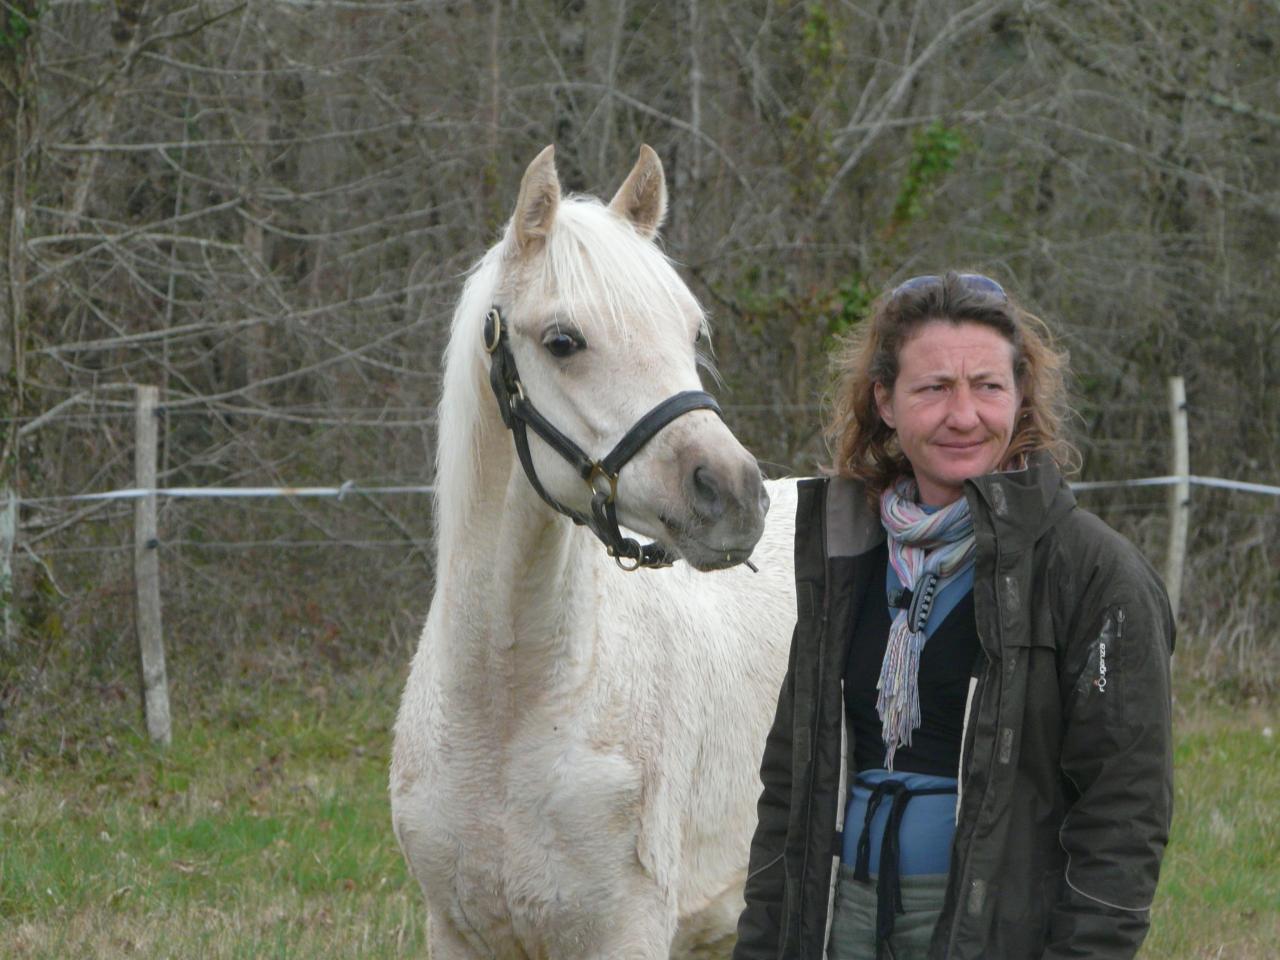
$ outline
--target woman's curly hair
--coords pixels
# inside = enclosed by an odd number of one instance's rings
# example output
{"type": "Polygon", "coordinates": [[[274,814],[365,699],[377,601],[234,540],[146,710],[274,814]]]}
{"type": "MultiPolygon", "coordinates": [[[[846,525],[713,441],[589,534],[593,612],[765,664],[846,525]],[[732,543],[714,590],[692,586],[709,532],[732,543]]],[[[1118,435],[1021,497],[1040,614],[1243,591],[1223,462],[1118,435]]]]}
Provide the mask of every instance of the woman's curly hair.
{"type": "Polygon", "coordinates": [[[1013,368],[1021,402],[1004,465],[1017,464],[1033,453],[1046,452],[1065,470],[1075,469],[1079,455],[1063,435],[1065,418],[1070,414],[1064,379],[1067,355],[1056,348],[1045,323],[1019,306],[991,281],[973,282],[976,275],[950,272],[933,282],[910,283],[877,299],[870,316],[841,341],[831,360],[835,377],[824,434],[833,459],[831,473],[864,481],[869,495],[876,497],[901,477],[913,473],[893,430],[881,419],[874,394],[877,382],[892,391],[899,372],[899,355],[903,346],[928,322],[973,323],[993,328],[1013,345],[1013,368]]]}

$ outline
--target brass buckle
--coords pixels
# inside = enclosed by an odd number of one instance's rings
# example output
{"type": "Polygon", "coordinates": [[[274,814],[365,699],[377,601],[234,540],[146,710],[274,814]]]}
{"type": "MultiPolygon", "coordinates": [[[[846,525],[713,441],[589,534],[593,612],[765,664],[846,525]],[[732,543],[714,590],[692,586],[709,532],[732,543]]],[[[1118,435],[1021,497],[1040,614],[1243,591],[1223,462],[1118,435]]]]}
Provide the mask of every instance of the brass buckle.
{"type": "Polygon", "coordinates": [[[606,503],[616,502],[618,474],[610,474],[598,461],[592,463],[591,470],[585,481],[592,493],[606,496],[606,503]],[[601,478],[607,480],[608,484],[607,491],[598,486],[596,481],[601,478]]]}
{"type": "Polygon", "coordinates": [[[483,332],[483,340],[484,348],[488,354],[493,354],[497,349],[501,341],[502,328],[501,323],[501,316],[497,308],[493,306],[485,315],[485,328],[483,332]],[[490,331],[492,331],[492,339],[490,339],[490,331]]]}

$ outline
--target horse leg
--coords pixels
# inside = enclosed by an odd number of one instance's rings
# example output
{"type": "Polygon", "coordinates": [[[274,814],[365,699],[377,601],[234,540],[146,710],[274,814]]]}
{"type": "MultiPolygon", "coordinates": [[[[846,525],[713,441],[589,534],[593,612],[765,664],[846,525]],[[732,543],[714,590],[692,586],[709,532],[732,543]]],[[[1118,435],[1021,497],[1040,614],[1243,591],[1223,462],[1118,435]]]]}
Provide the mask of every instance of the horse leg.
{"type": "Polygon", "coordinates": [[[746,874],[744,870],[735,883],[697,912],[682,917],[671,950],[672,960],[728,960],[736,940],[736,924],[743,907],[742,883],[746,874]]]}
{"type": "Polygon", "coordinates": [[[638,904],[623,915],[617,915],[609,925],[609,935],[599,946],[598,950],[588,951],[585,960],[669,960],[672,956],[672,941],[676,931],[677,918],[673,907],[669,909],[657,901],[656,896],[653,902],[638,904]]]}
{"type": "Polygon", "coordinates": [[[433,909],[429,905],[427,932],[428,954],[430,960],[492,960],[496,955],[492,949],[479,942],[476,936],[467,937],[459,926],[447,912],[433,909]]]}

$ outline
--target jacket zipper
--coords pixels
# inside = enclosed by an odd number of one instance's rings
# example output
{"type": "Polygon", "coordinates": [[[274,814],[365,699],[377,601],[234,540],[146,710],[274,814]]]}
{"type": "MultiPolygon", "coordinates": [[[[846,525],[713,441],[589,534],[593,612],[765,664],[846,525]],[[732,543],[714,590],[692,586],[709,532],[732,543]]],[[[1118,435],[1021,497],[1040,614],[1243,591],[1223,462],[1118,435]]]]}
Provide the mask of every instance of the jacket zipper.
{"type": "MultiPolygon", "coordinates": [[[[947,944],[946,956],[950,956],[955,946],[959,925],[968,908],[970,877],[970,849],[972,845],[972,834],[976,826],[976,821],[965,842],[959,895],[947,944]]],[[[973,728],[970,744],[976,741],[976,727],[980,719],[988,687],[992,666],[990,657],[983,648],[987,662],[984,668],[984,676],[980,678],[974,697],[973,728]]],[[[989,761],[986,784],[975,817],[981,817],[981,801],[990,789],[995,770],[995,752],[993,748],[989,761]]],[[[998,587],[992,586],[997,593],[995,600],[997,605],[996,618],[997,645],[1003,655],[1003,638],[1000,624],[998,587]]],[[[993,538],[996,542],[994,565],[997,578],[1000,568],[1000,545],[994,534],[994,524],[992,524],[993,538]]],[[[962,739],[961,752],[962,766],[958,773],[962,778],[966,772],[963,768],[964,744],[962,739]]],[[[999,715],[999,698],[1003,684],[997,684],[997,722],[999,715]]],[[[957,810],[957,826],[959,823],[959,804],[957,810]]],[[[983,511],[983,520],[988,519],[983,511]]]]}

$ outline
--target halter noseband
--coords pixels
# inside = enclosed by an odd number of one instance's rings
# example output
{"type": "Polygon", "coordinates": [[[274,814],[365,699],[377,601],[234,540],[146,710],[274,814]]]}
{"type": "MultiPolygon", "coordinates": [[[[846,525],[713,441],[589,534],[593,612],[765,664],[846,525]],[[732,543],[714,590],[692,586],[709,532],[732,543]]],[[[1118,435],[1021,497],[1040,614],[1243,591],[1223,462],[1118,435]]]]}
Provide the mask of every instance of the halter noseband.
{"type": "Polygon", "coordinates": [[[722,415],[717,401],[705,391],[684,391],[665,399],[639,419],[605,457],[595,461],[543,416],[526,396],[510,347],[508,330],[500,308],[494,305],[485,316],[483,336],[484,348],[490,356],[490,382],[505,426],[511,431],[519,459],[531,486],[547,504],[579,525],[586,525],[605,545],[609,553],[623,570],[671,566],[675,559],[658,543],[641,544],[621,533],[616,514],[617,483],[621,468],[645,446],[667,424],[686,413],[705,408],[722,415]],[[572,466],[592,492],[590,516],[580,513],[551,498],[539,480],[529,451],[527,430],[532,429],[548,446],[572,466]]]}

